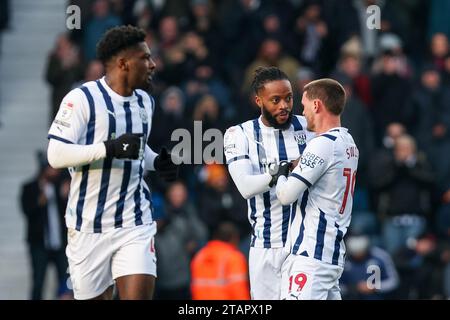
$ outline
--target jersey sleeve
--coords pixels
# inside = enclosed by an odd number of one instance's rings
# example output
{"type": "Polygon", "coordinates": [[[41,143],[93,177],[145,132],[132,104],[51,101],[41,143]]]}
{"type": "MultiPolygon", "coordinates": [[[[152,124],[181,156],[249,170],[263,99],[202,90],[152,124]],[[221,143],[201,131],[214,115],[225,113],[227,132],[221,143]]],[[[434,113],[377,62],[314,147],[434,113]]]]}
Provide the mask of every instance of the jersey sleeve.
{"type": "Polygon", "coordinates": [[[241,127],[237,126],[228,129],[225,134],[224,143],[224,152],[225,154],[229,172],[238,190],[245,200],[263,192],[270,190],[269,184],[271,180],[271,176],[269,173],[255,174],[253,173],[252,166],[248,152],[248,141],[241,127]]]}
{"type": "Polygon", "coordinates": [[[151,149],[148,145],[145,145],[145,158],[144,156],[145,162],[145,169],[148,170],[155,171],[154,162],[158,154],[151,149]]]}
{"type": "Polygon", "coordinates": [[[225,133],[224,140],[224,152],[226,159],[226,163],[229,164],[242,159],[249,159],[248,150],[248,142],[246,138],[242,128],[238,126],[233,126],[228,129],[225,133]]]}
{"type": "Polygon", "coordinates": [[[74,89],[67,94],[63,99],[57,114],[48,132],[48,138],[58,140],[65,143],[79,144],[81,136],[85,133],[89,117],[89,109],[84,101],[85,97],[80,89],[74,89]]]}
{"type": "Polygon", "coordinates": [[[320,136],[311,140],[305,149],[298,164],[294,169],[290,176],[300,180],[310,187],[322,176],[332,163],[333,159],[333,150],[334,148],[332,140],[320,136]]]}

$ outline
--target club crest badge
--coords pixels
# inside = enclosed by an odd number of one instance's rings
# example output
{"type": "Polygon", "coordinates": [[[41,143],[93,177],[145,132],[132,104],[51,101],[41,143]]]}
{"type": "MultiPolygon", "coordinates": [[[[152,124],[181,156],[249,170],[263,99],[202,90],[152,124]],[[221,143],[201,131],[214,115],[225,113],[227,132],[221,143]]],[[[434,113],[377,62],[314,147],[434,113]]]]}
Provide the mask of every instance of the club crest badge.
{"type": "Polygon", "coordinates": [[[140,117],[143,122],[143,123],[147,123],[148,121],[148,117],[146,111],[142,108],[140,108],[139,113],[140,113],[140,117]]]}
{"type": "Polygon", "coordinates": [[[302,145],[304,145],[306,142],[306,134],[301,132],[298,132],[294,133],[294,138],[297,143],[297,144],[302,145]]]}

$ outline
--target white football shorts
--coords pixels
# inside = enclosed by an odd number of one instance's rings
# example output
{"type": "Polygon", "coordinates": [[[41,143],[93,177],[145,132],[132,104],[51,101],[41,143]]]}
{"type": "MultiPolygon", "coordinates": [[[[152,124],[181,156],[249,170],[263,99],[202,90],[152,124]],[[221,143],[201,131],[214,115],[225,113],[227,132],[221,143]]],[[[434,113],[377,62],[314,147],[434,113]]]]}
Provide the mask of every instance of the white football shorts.
{"type": "Polygon", "coordinates": [[[339,284],[339,279],[343,273],[343,268],[339,266],[326,263],[310,257],[290,254],[285,261],[282,267],[282,289],[281,298],[284,300],[341,300],[339,284]]]}
{"type": "Polygon", "coordinates": [[[74,229],[68,229],[68,244],[66,248],[66,254],[68,258],[69,265],[70,279],[72,283],[75,299],[92,299],[102,294],[106,289],[114,284],[114,280],[122,276],[136,274],[148,274],[156,277],[156,258],[154,246],[154,236],[156,233],[156,222],[149,224],[133,227],[126,227],[120,228],[104,233],[88,233],[80,232],[74,229]]]}
{"type": "Polygon", "coordinates": [[[250,286],[251,300],[279,300],[281,291],[281,267],[288,254],[283,248],[261,248],[251,247],[249,253],[249,270],[250,286]]]}

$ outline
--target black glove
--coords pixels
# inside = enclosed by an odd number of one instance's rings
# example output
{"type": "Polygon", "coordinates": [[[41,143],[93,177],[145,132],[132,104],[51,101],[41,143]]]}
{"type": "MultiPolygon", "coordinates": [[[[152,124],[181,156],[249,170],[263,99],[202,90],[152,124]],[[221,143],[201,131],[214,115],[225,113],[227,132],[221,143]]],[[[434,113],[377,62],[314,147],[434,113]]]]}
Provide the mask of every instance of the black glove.
{"type": "Polygon", "coordinates": [[[278,178],[283,175],[287,177],[289,174],[289,170],[291,166],[291,162],[283,161],[279,163],[281,164],[276,164],[276,163],[271,166],[269,166],[269,172],[272,176],[272,179],[269,184],[269,187],[273,187],[277,182],[278,178]]]}
{"type": "Polygon", "coordinates": [[[154,163],[155,170],[156,170],[161,178],[167,182],[172,182],[176,180],[178,175],[178,165],[174,164],[171,158],[171,156],[165,147],[162,147],[162,148],[158,156],[155,158],[154,163]]]}
{"type": "Polygon", "coordinates": [[[106,149],[106,154],[107,158],[112,158],[112,157],[120,159],[128,158],[129,159],[138,159],[140,147],[140,142],[141,144],[140,138],[144,134],[139,134],[125,133],[118,138],[112,140],[108,140],[104,142],[106,149]]]}

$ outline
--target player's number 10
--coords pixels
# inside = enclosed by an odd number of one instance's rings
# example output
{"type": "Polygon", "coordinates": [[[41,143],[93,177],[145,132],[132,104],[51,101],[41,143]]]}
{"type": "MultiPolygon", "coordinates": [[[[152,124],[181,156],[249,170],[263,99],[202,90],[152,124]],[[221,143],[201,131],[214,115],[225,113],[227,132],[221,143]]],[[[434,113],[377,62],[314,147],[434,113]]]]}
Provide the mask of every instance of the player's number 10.
{"type": "Polygon", "coordinates": [[[353,198],[354,193],[356,178],[356,172],[358,171],[351,172],[351,168],[344,168],[343,172],[343,176],[346,177],[346,184],[342,205],[339,212],[340,214],[344,213],[347,202],[348,195],[351,185],[351,194],[353,198]]]}

